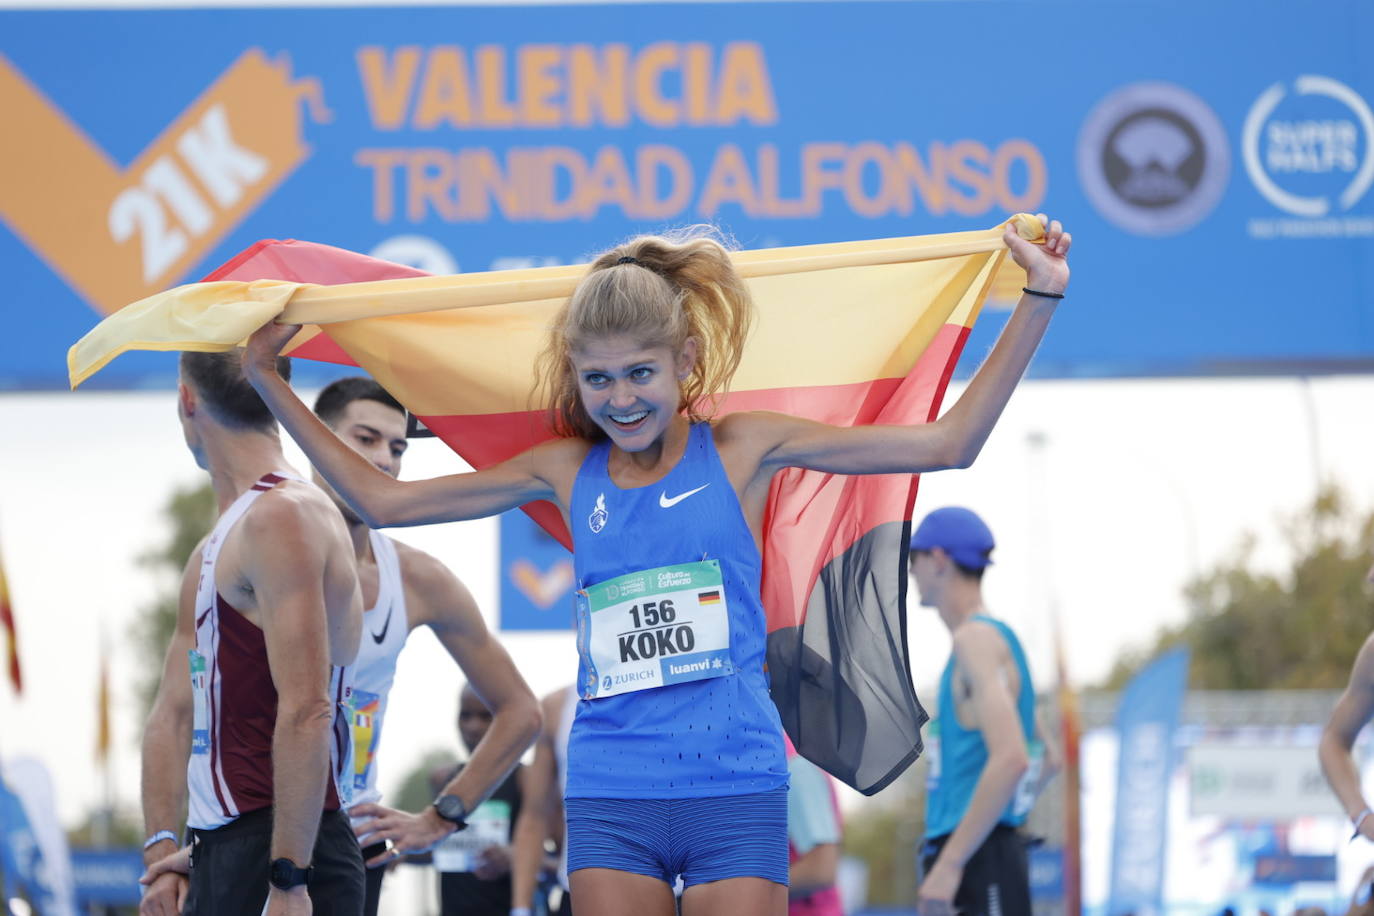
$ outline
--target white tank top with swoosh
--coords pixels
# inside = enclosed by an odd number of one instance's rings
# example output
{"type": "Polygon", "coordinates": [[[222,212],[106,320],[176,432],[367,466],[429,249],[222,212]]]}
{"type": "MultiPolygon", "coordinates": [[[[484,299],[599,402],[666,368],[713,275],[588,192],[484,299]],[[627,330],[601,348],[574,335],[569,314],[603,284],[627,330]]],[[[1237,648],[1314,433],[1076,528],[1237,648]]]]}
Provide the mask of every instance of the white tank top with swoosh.
{"type": "Polygon", "coordinates": [[[375,802],[382,798],[377,786],[376,752],[379,746],[389,693],[394,681],[397,659],[406,642],[409,628],[405,598],[396,546],[392,540],[376,531],[369,531],[369,537],[378,568],[379,589],[375,604],[364,612],[363,629],[358,653],[353,669],[353,727],[354,755],[352,803],[375,802]]]}

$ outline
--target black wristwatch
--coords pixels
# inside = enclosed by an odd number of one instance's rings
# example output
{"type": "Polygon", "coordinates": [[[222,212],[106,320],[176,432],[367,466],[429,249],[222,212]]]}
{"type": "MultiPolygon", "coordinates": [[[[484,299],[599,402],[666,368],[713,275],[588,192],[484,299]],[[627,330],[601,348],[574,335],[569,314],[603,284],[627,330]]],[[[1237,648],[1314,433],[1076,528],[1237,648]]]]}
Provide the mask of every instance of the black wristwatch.
{"type": "Polygon", "coordinates": [[[467,827],[467,817],[469,813],[464,802],[459,796],[452,794],[443,794],[434,799],[433,806],[438,816],[454,824],[458,832],[467,827]]]}
{"type": "Polygon", "coordinates": [[[313,867],[300,868],[289,858],[279,858],[272,861],[270,866],[269,879],[272,886],[281,890],[289,890],[295,887],[306,884],[310,881],[313,875],[313,867]]]}

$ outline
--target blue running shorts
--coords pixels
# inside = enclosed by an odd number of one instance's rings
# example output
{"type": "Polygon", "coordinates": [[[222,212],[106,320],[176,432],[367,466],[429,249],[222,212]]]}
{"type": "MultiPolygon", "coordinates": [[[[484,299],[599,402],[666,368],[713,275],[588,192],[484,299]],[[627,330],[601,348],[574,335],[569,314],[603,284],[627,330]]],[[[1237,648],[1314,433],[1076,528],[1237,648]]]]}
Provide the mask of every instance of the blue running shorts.
{"type": "Polygon", "coordinates": [[[568,872],[586,868],[604,868],[651,876],[672,885],[680,874],[686,887],[736,877],[759,877],[787,886],[789,871],[787,803],[787,787],[746,795],[665,799],[567,798],[565,804],[568,839],[568,872]]]}

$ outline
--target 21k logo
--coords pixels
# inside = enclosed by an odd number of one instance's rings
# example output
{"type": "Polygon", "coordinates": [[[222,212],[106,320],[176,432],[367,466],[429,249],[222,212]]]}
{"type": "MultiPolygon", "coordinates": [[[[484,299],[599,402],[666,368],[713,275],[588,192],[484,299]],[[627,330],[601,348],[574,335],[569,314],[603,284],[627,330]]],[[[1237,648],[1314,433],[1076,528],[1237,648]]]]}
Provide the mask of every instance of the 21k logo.
{"type": "Polygon", "coordinates": [[[309,147],[302,141],[301,99],[309,100],[313,121],[328,119],[317,79],[292,80],[286,60],[269,61],[260,49],[249,49],[127,168],[120,167],[0,54],[0,108],[12,129],[0,132],[0,217],[97,309],[106,314],[176,283],[309,155],[309,147]]]}

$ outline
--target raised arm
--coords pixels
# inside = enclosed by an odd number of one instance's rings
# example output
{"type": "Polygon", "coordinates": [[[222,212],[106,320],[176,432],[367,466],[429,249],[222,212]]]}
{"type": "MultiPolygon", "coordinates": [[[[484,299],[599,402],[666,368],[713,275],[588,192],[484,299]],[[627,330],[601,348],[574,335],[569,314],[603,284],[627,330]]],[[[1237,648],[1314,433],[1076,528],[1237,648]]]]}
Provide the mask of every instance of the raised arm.
{"type": "MultiPolygon", "coordinates": [[[[507,651],[490,633],[472,596],[452,572],[432,556],[405,545],[399,545],[407,602],[413,625],[428,625],[494,716],[491,725],[462,770],[438,793],[458,795],[470,813],[500,785],[538,734],[541,720],[538,701],[515,667],[507,651]]],[[[360,832],[376,823],[380,831],[378,837],[391,840],[398,853],[427,849],[455,830],[452,823],[440,817],[432,805],[413,815],[374,805],[360,805],[351,810],[354,816],[372,816],[378,820],[359,826],[360,832]]]]}
{"type": "MultiPolygon", "coordinates": [[[[1024,293],[985,363],[980,367],[958,401],[934,423],[906,426],[865,426],[844,428],[781,415],[752,414],[746,435],[759,445],[761,471],[770,473],[784,467],[801,467],[843,474],[914,473],[969,466],[978,455],[1026,369],[1054,313],[1059,299],[1024,293]]],[[[1025,241],[1009,226],[1003,236],[1016,263],[1027,271],[1028,288],[1051,294],[1063,294],[1069,279],[1067,256],[1072,239],[1057,221],[1047,223],[1043,246],[1025,241]]]]}
{"type": "MultiPolygon", "coordinates": [[[[145,726],[141,763],[142,803],[146,836],[151,837],[167,832],[173,835],[148,846],[144,851],[144,863],[149,864],[177,852],[185,805],[187,764],[190,752],[194,712],[188,653],[195,647],[194,606],[203,550],[199,546],[187,561],[179,590],[177,614],[174,631],[165,657],[162,678],[145,726]]],[[[172,873],[160,876],[150,884],[140,905],[140,912],[146,916],[176,916],[186,893],[187,880],[184,875],[172,873]]]]}
{"type": "MultiPolygon", "coordinates": [[[[265,494],[241,522],[241,538],[249,547],[244,568],[255,595],[272,679],[278,697],[273,742],[273,818],[270,859],[288,858],[302,868],[310,865],[329,780],[333,779],[330,750],[337,707],[331,692],[330,612],[326,602],[339,600],[341,569],[352,570],[352,556],[336,509],[322,499],[317,507],[298,496],[275,491],[265,494]]],[[[286,891],[271,889],[267,913],[310,912],[305,885],[286,891]]],[[[356,573],[352,573],[353,594],[357,592],[356,573]]]]}
{"type": "Polygon", "coordinates": [[[314,465],[370,528],[417,525],[485,517],[538,500],[557,500],[559,496],[545,468],[549,447],[534,448],[490,469],[417,481],[399,481],[387,475],[344,443],[312,413],[274,369],[278,352],[299,328],[268,323],[251,337],[244,358],[244,374],[277,418],[304,451],[314,465]]]}
{"type": "MultiPolygon", "coordinates": [[[[1352,822],[1358,821],[1369,806],[1363,794],[1360,775],[1352,754],[1353,745],[1360,731],[1374,714],[1374,635],[1363,644],[1354,663],[1347,687],[1337,702],[1321,736],[1318,754],[1321,766],[1327,780],[1352,822]]],[[[1358,825],[1357,832],[1369,839],[1374,839],[1374,815],[1367,815],[1358,825]]]]}
{"type": "Polygon", "coordinates": [[[920,899],[951,902],[961,882],[964,865],[986,839],[1012,800],[1019,782],[1029,765],[1028,753],[1013,695],[1002,673],[1005,643],[999,633],[986,623],[971,620],[954,633],[953,647],[959,669],[970,689],[973,712],[988,752],[988,757],[976,783],[967,811],[943,847],[920,889],[920,899]]]}

